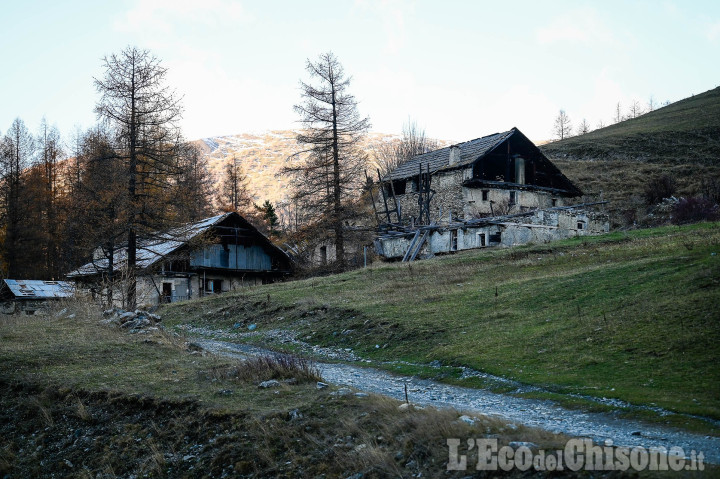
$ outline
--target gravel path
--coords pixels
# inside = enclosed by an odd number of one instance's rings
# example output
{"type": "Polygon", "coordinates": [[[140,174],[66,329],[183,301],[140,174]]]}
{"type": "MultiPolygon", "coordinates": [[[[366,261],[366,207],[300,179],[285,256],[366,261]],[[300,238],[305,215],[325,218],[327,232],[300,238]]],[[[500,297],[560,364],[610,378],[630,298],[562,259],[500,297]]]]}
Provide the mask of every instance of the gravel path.
{"type": "MultiPolygon", "coordinates": [[[[409,399],[414,404],[453,408],[467,412],[501,417],[509,421],[573,436],[589,437],[599,442],[611,439],[616,446],[670,447],[680,446],[688,456],[691,451],[703,452],[706,462],[720,464],[720,438],[695,434],[657,425],[653,425],[625,419],[619,419],[606,413],[590,413],[562,408],[550,401],[520,398],[489,392],[484,390],[460,387],[412,377],[395,375],[381,370],[344,364],[317,362],[321,375],[326,381],[338,385],[354,387],[360,390],[384,395],[404,401],[404,387],[407,383],[409,399]]],[[[240,357],[272,353],[271,351],[249,345],[223,341],[197,339],[192,342],[209,351],[223,356],[240,357]]]]}

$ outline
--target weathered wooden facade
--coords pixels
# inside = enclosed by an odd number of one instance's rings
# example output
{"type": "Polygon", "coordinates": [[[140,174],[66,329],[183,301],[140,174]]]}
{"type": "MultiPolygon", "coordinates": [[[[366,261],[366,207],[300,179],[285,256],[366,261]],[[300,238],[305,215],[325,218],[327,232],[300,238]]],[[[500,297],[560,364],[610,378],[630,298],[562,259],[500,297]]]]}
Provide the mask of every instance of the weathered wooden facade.
{"type": "MultiPolygon", "coordinates": [[[[137,303],[143,305],[151,305],[166,302],[172,302],[225,292],[242,287],[273,282],[289,274],[291,266],[289,257],[253,226],[238,214],[231,212],[155,235],[139,242],[137,256],[137,303]]],[[[112,252],[113,264],[111,280],[107,249],[97,248],[93,261],[68,274],[68,278],[74,280],[82,290],[98,295],[107,295],[107,287],[113,287],[113,301],[122,302],[123,287],[122,282],[127,256],[126,247],[112,252]]]]}

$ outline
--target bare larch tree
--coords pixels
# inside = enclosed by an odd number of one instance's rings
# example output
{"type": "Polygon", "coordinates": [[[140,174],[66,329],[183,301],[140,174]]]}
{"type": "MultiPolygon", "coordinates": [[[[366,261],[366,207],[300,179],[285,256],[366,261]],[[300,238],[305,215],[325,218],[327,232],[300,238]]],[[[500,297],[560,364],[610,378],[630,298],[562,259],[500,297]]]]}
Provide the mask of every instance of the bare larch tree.
{"type": "Polygon", "coordinates": [[[572,131],[571,121],[569,117],[563,109],[561,109],[556,117],[553,129],[553,132],[557,138],[561,140],[571,135],[572,131]]]}
{"type": "Polygon", "coordinates": [[[3,212],[0,221],[4,229],[3,259],[5,263],[4,268],[6,274],[11,278],[17,277],[21,269],[23,249],[21,231],[24,214],[21,202],[24,186],[23,171],[31,165],[35,152],[35,140],[21,119],[16,118],[0,143],[0,171],[2,192],[3,212]]]}
{"type": "Polygon", "coordinates": [[[417,122],[410,118],[403,126],[401,139],[397,141],[386,143],[379,146],[375,149],[375,159],[383,176],[414,157],[434,150],[438,148],[438,141],[427,138],[424,128],[418,126],[417,122]]]}
{"type": "Polygon", "coordinates": [[[104,58],[104,77],[95,79],[95,85],[100,97],[95,109],[98,117],[109,125],[114,135],[114,148],[116,155],[124,160],[127,177],[128,210],[127,215],[127,271],[128,277],[127,308],[136,307],[136,286],[135,271],[137,259],[137,236],[140,231],[158,229],[163,213],[162,202],[157,201],[173,175],[177,175],[177,160],[180,135],[177,123],[181,119],[182,110],[179,98],[165,84],[166,69],[160,65],[160,61],[149,52],[135,47],[128,47],[117,55],[113,54],[104,58]]]}
{"type": "Polygon", "coordinates": [[[359,142],[370,126],[369,119],[359,116],[356,99],[348,92],[350,78],[346,76],[343,68],[333,53],[329,52],[320,56],[316,62],[307,60],[306,69],[314,83],[301,82],[302,103],[294,107],[302,125],[302,129],[295,139],[304,149],[291,158],[291,164],[282,171],[295,177],[294,199],[309,221],[327,221],[334,234],[337,261],[341,269],[345,264],[345,251],[343,225],[346,215],[345,203],[362,187],[362,170],[366,161],[365,155],[358,148],[359,142]]]}
{"type": "Polygon", "coordinates": [[[640,104],[637,100],[633,100],[629,108],[629,113],[628,117],[631,118],[636,118],[644,113],[640,104]]]}
{"type": "Polygon", "coordinates": [[[577,135],[582,135],[586,134],[590,132],[590,126],[584,117],[583,119],[578,127],[577,131],[577,135]]]}
{"type": "Polygon", "coordinates": [[[225,165],[218,197],[218,202],[226,208],[239,212],[246,213],[252,203],[252,198],[248,190],[248,178],[239,162],[237,157],[233,155],[229,162],[225,165]]]}
{"type": "Polygon", "coordinates": [[[615,123],[619,123],[623,120],[621,110],[621,104],[619,101],[616,105],[615,109],[615,113],[613,119],[615,123]]]}

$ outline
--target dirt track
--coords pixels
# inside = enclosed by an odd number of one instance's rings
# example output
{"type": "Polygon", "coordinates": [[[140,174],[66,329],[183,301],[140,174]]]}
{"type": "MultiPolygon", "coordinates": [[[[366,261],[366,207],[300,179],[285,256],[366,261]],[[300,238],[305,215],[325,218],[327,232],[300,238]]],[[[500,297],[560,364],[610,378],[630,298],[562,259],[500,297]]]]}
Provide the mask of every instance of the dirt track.
{"type": "MultiPolygon", "coordinates": [[[[344,364],[321,362],[318,366],[324,379],[333,384],[353,387],[363,391],[381,394],[404,401],[404,392],[406,383],[410,401],[414,404],[453,408],[471,413],[498,416],[514,422],[555,432],[561,432],[574,436],[589,437],[598,442],[612,440],[612,445],[623,446],[663,447],[669,449],[674,446],[680,446],[688,456],[693,451],[704,454],[705,462],[720,464],[720,438],[689,433],[666,427],[617,418],[610,414],[600,413],[590,413],[562,408],[550,401],[519,398],[478,389],[465,388],[413,377],[401,376],[370,368],[344,364]]],[[[193,342],[203,348],[218,355],[233,357],[244,357],[273,352],[253,346],[223,341],[198,339],[193,342]]]]}

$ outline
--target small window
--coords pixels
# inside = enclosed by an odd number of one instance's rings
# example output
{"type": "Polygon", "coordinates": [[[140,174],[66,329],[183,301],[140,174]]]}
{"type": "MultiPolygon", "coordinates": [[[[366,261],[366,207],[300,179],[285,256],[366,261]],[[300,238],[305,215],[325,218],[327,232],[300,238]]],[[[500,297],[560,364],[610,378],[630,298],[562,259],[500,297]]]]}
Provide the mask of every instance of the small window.
{"type": "Polygon", "coordinates": [[[208,293],[222,293],[222,280],[218,279],[206,279],[204,286],[204,291],[208,293]]]}
{"type": "Polygon", "coordinates": [[[392,186],[396,195],[402,195],[406,193],[406,181],[407,180],[403,179],[401,180],[397,180],[393,181],[392,186]]]}
{"type": "Polygon", "coordinates": [[[327,264],[327,246],[321,246],[320,249],[320,263],[323,265],[327,264]]]}
{"type": "Polygon", "coordinates": [[[557,205],[557,198],[552,198],[551,201],[551,205],[552,207],[556,207],[557,205]]]}
{"type": "Polygon", "coordinates": [[[419,190],[419,176],[415,176],[410,180],[411,182],[411,191],[414,192],[418,192],[419,190]]]}
{"type": "Polygon", "coordinates": [[[452,230],[451,231],[451,251],[457,251],[458,249],[458,232],[456,229],[452,230]]]}
{"type": "Polygon", "coordinates": [[[487,190],[482,190],[482,201],[488,201],[489,191],[487,190]]]}
{"type": "Polygon", "coordinates": [[[510,205],[514,205],[516,202],[516,192],[514,191],[510,191],[510,195],[509,202],[510,205]]]}
{"type": "Polygon", "coordinates": [[[577,228],[578,230],[582,230],[585,229],[585,222],[583,221],[578,221],[577,224],[577,228]]]}
{"type": "Polygon", "coordinates": [[[489,236],[489,242],[492,243],[500,243],[501,241],[501,233],[499,232],[496,233],[489,236]]]}

